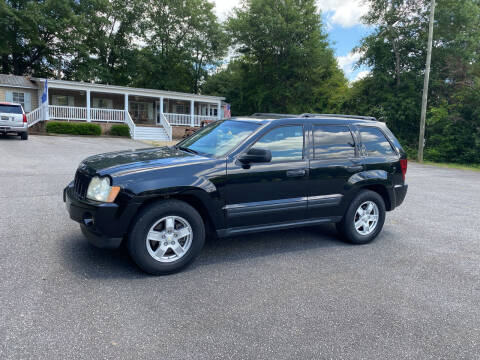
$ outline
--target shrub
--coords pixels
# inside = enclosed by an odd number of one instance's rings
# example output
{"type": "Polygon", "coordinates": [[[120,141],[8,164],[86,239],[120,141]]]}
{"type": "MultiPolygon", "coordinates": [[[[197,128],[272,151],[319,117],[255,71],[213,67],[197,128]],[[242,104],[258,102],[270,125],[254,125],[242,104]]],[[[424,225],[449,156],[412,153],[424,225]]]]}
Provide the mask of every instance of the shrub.
{"type": "Polygon", "coordinates": [[[101,128],[98,124],[86,123],[65,122],[59,121],[49,121],[46,125],[46,131],[49,133],[65,134],[76,135],[93,135],[97,136],[101,135],[101,128]]]}
{"type": "Polygon", "coordinates": [[[113,136],[117,136],[130,137],[130,133],[128,125],[122,124],[118,125],[113,125],[111,126],[109,134],[113,136]]]}

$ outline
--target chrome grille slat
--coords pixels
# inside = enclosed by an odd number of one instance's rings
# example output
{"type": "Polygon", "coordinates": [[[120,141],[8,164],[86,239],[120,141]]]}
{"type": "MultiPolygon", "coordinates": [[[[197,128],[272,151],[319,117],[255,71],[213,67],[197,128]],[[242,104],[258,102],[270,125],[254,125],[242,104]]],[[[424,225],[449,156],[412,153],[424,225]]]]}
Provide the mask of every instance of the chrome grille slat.
{"type": "Polygon", "coordinates": [[[77,170],[74,180],[74,185],[75,195],[76,195],[78,199],[82,200],[86,199],[86,195],[88,188],[88,187],[90,180],[90,176],[87,175],[77,170]]]}

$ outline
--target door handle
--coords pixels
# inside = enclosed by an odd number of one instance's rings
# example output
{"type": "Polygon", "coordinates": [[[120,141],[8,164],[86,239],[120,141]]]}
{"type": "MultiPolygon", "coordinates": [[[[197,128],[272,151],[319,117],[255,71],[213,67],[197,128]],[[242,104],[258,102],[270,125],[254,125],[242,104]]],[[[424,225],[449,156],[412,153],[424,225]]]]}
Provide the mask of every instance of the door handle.
{"type": "Polygon", "coordinates": [[[305,176],[306,174],[306,170],[304,169],[299,169],[297,170],[288,170],[287,173],[287,177],[298,177],[305,176]]]}

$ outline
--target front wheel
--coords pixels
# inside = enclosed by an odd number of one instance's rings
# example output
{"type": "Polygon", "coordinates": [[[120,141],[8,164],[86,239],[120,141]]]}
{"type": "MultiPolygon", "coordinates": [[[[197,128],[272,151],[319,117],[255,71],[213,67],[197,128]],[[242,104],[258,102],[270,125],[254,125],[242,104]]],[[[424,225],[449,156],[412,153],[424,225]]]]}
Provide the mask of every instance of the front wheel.
{"type": "Polygon", "coordinates": [[[384,200],[378,193],[368,190],[363,190],[353,200],[350,205],[341,222],[336,224],[337,229],[344,238],[348,241],[355,244],[365,244],[370,242],[376,238],[382,229],[384,224],[386,211],[384,200]]]}
{"type": "Polygon", "coordinates": [[[149,205],[139,213],[130,232],[127,243],[128,250],[132,258],[141,269],[150,274],[159,275],[174,273],[185,267],[200,253],[205,241],[205,229],[203,221],[198,212],[187,203],[176,200],[166,200],[149,205]]]}

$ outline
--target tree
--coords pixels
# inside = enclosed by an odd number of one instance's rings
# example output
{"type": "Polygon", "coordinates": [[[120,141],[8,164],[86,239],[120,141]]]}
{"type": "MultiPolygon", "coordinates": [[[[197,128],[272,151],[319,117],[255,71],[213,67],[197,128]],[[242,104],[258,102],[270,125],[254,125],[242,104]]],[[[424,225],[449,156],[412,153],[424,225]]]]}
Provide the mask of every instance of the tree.
{"type": "Polygon", "coordinates": [[[296,113],[334,110],[337,106],[339,93],[343,94],[346,90],[346,81],[342,73],[338,68],[326,35],[322,29],[321,18],[313,0],[246,0],[234,11],[234,15],[228,20],[227,29],[239,55],[236,61],[231,62],[226,69],[211,77],[204,86],[204,91],[216,93],[223,91],[227,96],[227,100],[233,103],[235,113],[268,112],[289,112],[296,113]]]}
{"type": "Polygon", "coordinates": [[[63,59],[71,54],[70,49],[78,42],[77,32],[79,25],[79,20],[74,11],[75,5],[74,0],[47,0],[43,1],[23,0],[1,0],[0,5],[0,55],[1,59],[0,68],[2,73],[11,73],[19,75],[34,74],[38,76],[50,76],[61,68],[63,59]]]}
{"type": "Polygon", "coordinates": [[[221,25],[213,12],[213,5],[206,0],[151,0],[144,3],[144,17],[141,23],[142,37],[145,45],[140,54],[137,76],[133,81],[137,86],[142,86],[197,93],[201,84],[207,75],[209,67],[215,66],[227,51],[227,41],[221,25]]]}
{"type": "MultiPolygon", "coordinates": [[[[371,12],[363,19],[367,24],[375,26],[374,32],[363,39],[357,50],[362,54],[360,62],[372,68],[370,76],[354,84],[344,104],[344,111],[381,117],[401,139],[413,157],[417,144],[418,124],[420,116],[421,95],[427,45],[428,9],[426,1],[400,0],[370,0],[371,12]]],[[[480,160],[480,127],[478,110],[480,89],[478,65],[480,35],[478,31],[480,19],[480,5],[478,0],[465,0],[460,3],[453,0],[439,0],[437,4],[429,101],[427,119],[425,159],[439,161],[468,162],[480,160]]]]}

